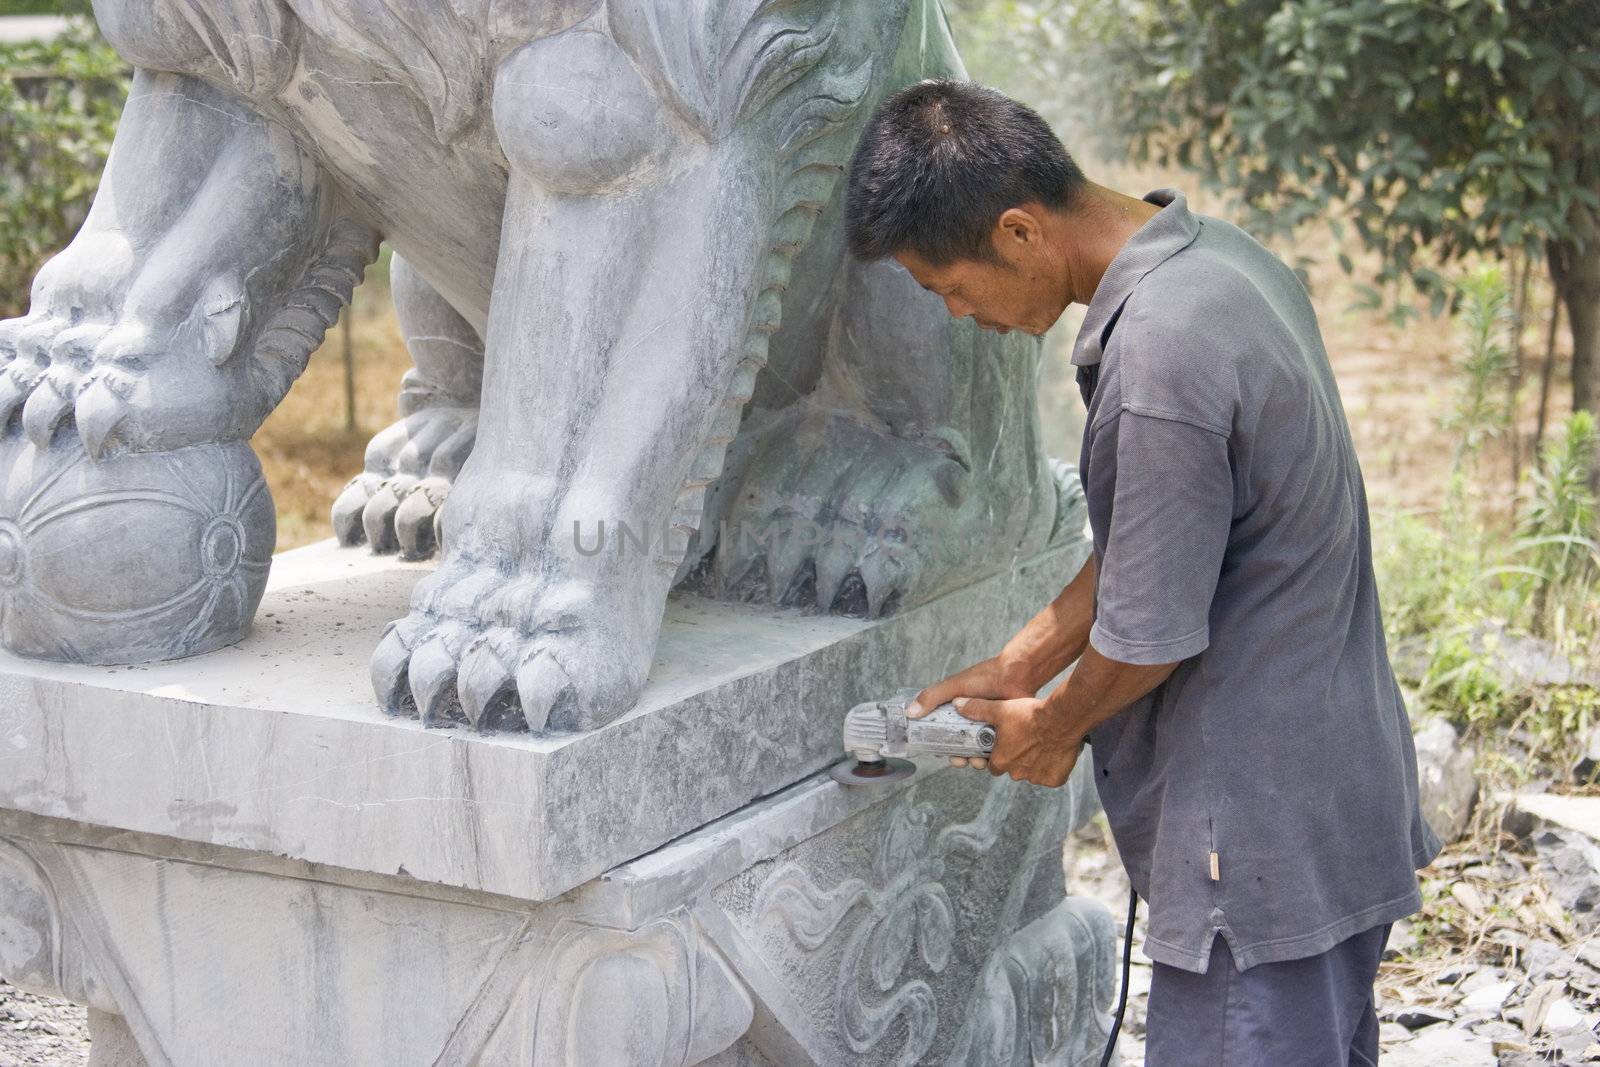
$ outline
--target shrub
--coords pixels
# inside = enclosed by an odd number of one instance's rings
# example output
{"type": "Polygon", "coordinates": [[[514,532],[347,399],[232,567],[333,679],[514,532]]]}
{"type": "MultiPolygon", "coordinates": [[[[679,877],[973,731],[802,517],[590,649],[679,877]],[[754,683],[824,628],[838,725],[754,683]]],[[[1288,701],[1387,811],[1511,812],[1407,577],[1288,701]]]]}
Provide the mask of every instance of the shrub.
{"type": "Polygon", "coordinates": [[[43,261],[70,241],[92,201],[130,81],[130,72],[87,20],[74,20],[65,34],[53,40],[0,45],[0,317],[19,314],[26,308],[29,283],[43,261]]]}

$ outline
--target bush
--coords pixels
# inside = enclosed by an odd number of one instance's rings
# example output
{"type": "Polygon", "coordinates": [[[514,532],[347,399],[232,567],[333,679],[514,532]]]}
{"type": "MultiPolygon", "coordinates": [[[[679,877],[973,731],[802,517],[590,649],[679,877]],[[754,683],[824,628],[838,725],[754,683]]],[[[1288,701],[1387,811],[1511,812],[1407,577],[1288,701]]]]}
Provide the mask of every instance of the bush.
{"type": "Polygon", "coordinates": [[[43,261],[70,241],[91,204],[130,82],[130,72],[88,21],[74,20],[65,34],[54,40],[0,46],[0,317],[20,314],[27,306],[29,283],[43,261]]]}
{"type": "Polygon", "coordinates": [[[1556,683],[1551,669],[1542,680],[1530,676],[1561,662],[1578,674],[1592,669],[1600,646],[1600,557],[1596,545],[1596,500],[1589,487],[1598,434],[1593,416],[1580,410],[1554,433],[1522,489],[1527,504],[1515,529],[1487,517],[1499,511],[1470,495],[1477,457],[1485,441],[1507,428],[1499,397],[1510,372],[1504,282],[1492,267],[1461,283],[1458,302],[1462,341],[1452,406],[1442,423],[1456,438],[1455,455],[1438,516],[1375,514],[1374,543],[1387,632],[1400,672],[1415,684],[1420,703],[1464,726],[1525,731],[1537,752],[1557,753],[1575,743],[1600,715],[1600,691],[1589,685],[1556,683]]]}

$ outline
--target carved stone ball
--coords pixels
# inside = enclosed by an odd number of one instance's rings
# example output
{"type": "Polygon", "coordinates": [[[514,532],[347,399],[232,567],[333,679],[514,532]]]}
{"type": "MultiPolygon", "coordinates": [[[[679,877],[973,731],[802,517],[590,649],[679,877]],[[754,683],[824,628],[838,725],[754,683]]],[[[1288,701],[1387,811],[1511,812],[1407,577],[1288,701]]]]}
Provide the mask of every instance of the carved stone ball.
{"type": "Polygon", "coordinates": [[[276,537],[274,509],[258,461],[247,443],[236,441],[197,445],[169,452],[125,453],[92,460],[73,436],[63,435],[42,451],[20,437],[0,441],[0,597],[0,643],[15,653],[67,662],[122,664],[176,658],[210,651],[243,638],[264,590],[276,537]]]}

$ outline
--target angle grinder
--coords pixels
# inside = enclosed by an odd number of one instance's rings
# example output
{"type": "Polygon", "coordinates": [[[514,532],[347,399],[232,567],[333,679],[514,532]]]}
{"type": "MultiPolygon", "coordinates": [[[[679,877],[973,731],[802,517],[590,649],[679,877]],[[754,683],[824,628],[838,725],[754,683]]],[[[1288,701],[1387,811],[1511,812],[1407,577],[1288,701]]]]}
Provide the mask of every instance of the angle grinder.
{"type": "Polygon", "coordinates": [[[857,705],[846,714],[843,727],[843,746],[855,759],[835,764],[829,773],[841,784],[854,786],[898,780],[912,775],[917,767],[906,757],[921,756],[989,758],[996,740],[994,726],[964,718],[952,703],[942,704],[921,718],[907,718],[906,709],[920,691],[903,688],[887,698],[857,705]]]}

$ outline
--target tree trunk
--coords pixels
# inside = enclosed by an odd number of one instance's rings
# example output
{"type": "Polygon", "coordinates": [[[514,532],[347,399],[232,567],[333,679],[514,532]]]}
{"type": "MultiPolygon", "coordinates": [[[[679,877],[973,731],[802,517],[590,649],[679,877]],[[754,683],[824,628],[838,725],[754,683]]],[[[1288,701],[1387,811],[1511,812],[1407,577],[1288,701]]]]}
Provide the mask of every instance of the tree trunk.
{"type": "MultiPolygon", "coordinates": [[[[1572,364],[1573,409],[1600,413],[1600,231],[1594,216],[1586,210],[1574,211],[1578,225],[1571,240],[1550,243],[1547,249],[1555,288],[1567,309],[1573,349],[1572,364]]],[[[1592,489],[1600,493],[1600,456],[1591,457],[1589,482],[1592,489]]]]}
{"type": "Polygon", "coordinates": [[[1567,309],[1573,346],[1572,375],[1574,409],[1600,412],[1600,236],[1591,225],[1580,248],[1578,241],[1551,242],[1549,249],[1551,271],[1556,289],[1567,309]]]}

